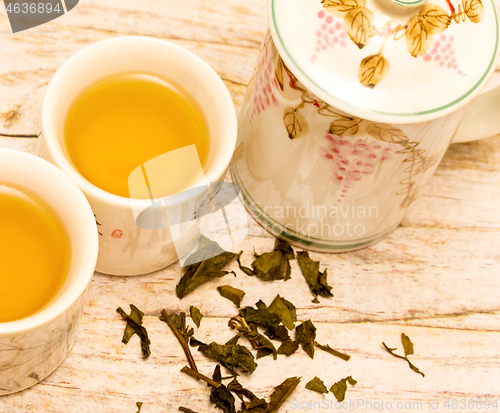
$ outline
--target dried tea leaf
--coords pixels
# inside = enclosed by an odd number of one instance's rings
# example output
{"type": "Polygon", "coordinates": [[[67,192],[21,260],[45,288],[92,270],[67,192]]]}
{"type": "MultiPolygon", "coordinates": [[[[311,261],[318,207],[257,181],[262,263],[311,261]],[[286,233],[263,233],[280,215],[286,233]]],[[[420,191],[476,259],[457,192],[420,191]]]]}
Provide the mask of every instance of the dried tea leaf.
{"type": "Polygon", "coordinates": [[[284,341],[278,349],[276,353],[281,354],[288,356],[292,355],[297,350],[299,346],[298,342],[290,340],[286,340],[288,341],[284,341]]]}
{"type": "Polygon", "coordinates": [[[216,243],[203,236],[201,236],[199,249],[186,260],[185,265],[187,265],[185,273],[180,280],[176,288],[176,293],[179,299],[181,299],[190,293],[199,286],[215,278],[219,278],[231,273],[235,274],[234,272],[222,271],[223,268],[239,255],[237,254],[225,251],[216,243]],[[206,259],[203,257],[212,257],[206,259]],[[191,261],[193,263],[188,265],[191,261]]]}
{"type": "Polygon", "coordinates": [[[358,78],[361,84],[368,87],[373,88],[381,81],[386,77],[389,72],[390,67],[389,62],[385,59],[381,53],[376,54],[368,56],[364,58],[360,64],[358,72],[358,78]]]}
{"type": "Polygon", "coordinates": [[[270,396],[270,400],[268,406],[267,413],[277,412],[281,406],[295,389],[300,382],[300,378],[296,377],[292,377],[285,380],[283,383],[276,387],[270,396]]]}
{"type": "Polygon", "coordinates": [[[273,340],[286,341],[290,341],[291,339],[288,333],[288,331],[284,325],[280,325],[277,327],[270,327],[266,329],[264,333],[271,339],[273,340]]]}
{"type": "Polygon", "coordinates": [[[317,302],[317,296],[329,297],[333,297],[331,291],[332,287],[327,284],[327,269],[322,274],[319,270],[320,261],[314,261],[309,257],[309,253],[306,251],[302,251],[297,253],[297,259],[303,275],[311,291],[316,298],[313,302],[317,302]]]}
{"type": "Polygon", "coordinates": [[[314,358],[314,346],[316,334],[316,328],[311,321],[312,320],[308,320],[297,326],[295,330],[296,336],[296,340],[302,347],[305,352],[312,358],[314,358]]]}
{"type": "Polygon", "coordinates": [[[465,0],[464,5],[464,11],[466,15],[472,23],[477,23],[481,22],[485,11],[484,7],[481,0],[465,0]]]}
{"type": "Polygon", "coordinates": [[[287,131],[289,139],[295,139],[300,138],[306,136],[309,132],[309,127],[307,121],[300,111],[296,108],[292,107],[289,107],[285,109],[283,117],[283,121],[287,131]]]}
{"type": "Polygon", "coordinates": [[[229,390],[225,386],[221,384],[220,386],[216,387],[212,387],[210,395],[210,401],[215,404],[217,408],[221,409],[225,413],[236,413],[235,404],[235,399],[229,390]]]}
{"type": "MultiPolygon", "coordinates": [[[[178,314],[173,312],[168,314],[172,321],[174,325],[182,336],[187,340],[194,335],[194,329],[190,327],[186,324],[186,313],[182,312],[178,314]]],[[[158,318],[162,321],[167,322],[163,314],[158,318]]]]}
{"type": "Polygon", "coordinates": [[[408,358],[408,355],[414,354],[413,351],[413,344],[409,338],[404,333],[401,335],[401,339],[404,348],[405,356],[402,356],[395,353],[396,348],[389,348],[383,341],[382,344],[387,351],[393,356],[401,359],[406,360],[410,368],[415,372],[425,377],[425,374],[419,370],[416,366],[412,364],[408,358]]]}
{"type": "Polygon", "coordinates": [[[348,361],[351,357],[351,356],[340,352],[332,348],[328,345],[322,345],[316,342],[315,343],[316,347],[317,347],[324,351],[329,353],[346,361],[348,361]]]}
{"type": "Polygon", "coordinates": [[[257,353],[256,358],[258,359],[272,354],[274,359],[278,358],[277,357],[277,351],[272,342],[267,339],[266,337],[261,334],[258,334],[256,338],[254,340],[258,347],[257,348],[257,353]]]}
{"type": "Polygon", "coordinates": [[[354,9],[363,7],[367,4],[365,0],[322,0],[323,7],[333,15],[337,17],[341,17],[342,18],[348,13],[354,9]]]}
{"type": "Polygon", "coordinates": [[[431,36],[427,29],[425,24],[422,20],[419,15],[415,15],[409,19],[405,26],[406,27],[405,34],[406,45],[407,49],[414,58],[421,56],[425,54],[430,46],[431,42],[431,36]]]}
{"type": "Polygon", "coordinates": [[[357,7],[348,12],[345,17],[343,23],[343,27],[351,39],[358,48],[361,49],[366,46],[370,38],[375,32],[373,28],[374,16],[370,10],[364,7],[357,7]]]}
{"type": "Polygon", "coordinates": [[[198,413],[188,408],[181,406],[177,408],[179,409],[177,410],[179,410],[184,413],[198,413]]]}
{"type": "Polygon", "coordinates": [[[197,327],[198,329],[200,326],[201,320],[203,317],[202,313],[200,311],[197,307],[191,306],[190,307],[190,315],[193,321],[197,327]]]}
{"type": "Polygon", "coordinates": [[[277,328],[281,323],[281,319],[279,315],[270,312],[265,304],[260,300],[257,304],[256,302],[257,309],[248,306],[241,309],[239,311],[240,316],[244,318],[247,324],[256,324],[266,328],[277,328]]]}
{"type": "Polygon", "coordinates": [[[237,259],[239,267],[245,274],[258,277],[264,281],[285,280],[285,281],[291,278],[291,267],[289,261],[294,258],[293,248],[285,241],[276,239],[275,243],[274,250],[260,255],[254,254],[257,257],[251,265],[252,269],[242,266],[240,259],[240,255],[238,255],[237,259]]]}
{"type": "Polygon", "coordinates": [[[245,347],[238,344],[234,345],[220,345],[214,342],[210,343],[210,344],[198,347],[198,350],[207,357],[218,362],[228,369],[234,374],[236,374],[235,369],[240,369],[245,372],[252,373],[256,370],[257,365],[254,360],[254,357],[250,351],[245,347]]]}
{"type": "Polygon", "coordinates": [[[451,22],[452,18],[443,8],[434,4],[427,3],[421,7],[419,13],[419,17],[427,33],[431,34],[438,34],[442,32],[447,29],[451,22]]]}
{"type": "Polygon", "coordinates": [[[203,345],[205,345],[207,344],[200,341],[193,337],[191,337],[189,343],[191,347],[195,347],[203,345]]]}
{"type": "Polygon", "coordinates": [[[136,406],[138,409],[136,413],[140,413],[142,408],[143,403],[141,402],[136,402],[136,406]]]}
{"type": "Polygon", "coordinates": [[[221,296],[229,300],[234,303],[237,307],[240,307],[241,300],[242,300],[245,294],[245,292],[239,289],[232,287],[228,285],[223,285],[216,288],[221,296]]]}
{"type": "Polygon", "coordinates": [[[328,390],[324,384],[324,382],[316,376],[305,385],[305,388],[319,393],[324,394],[328,393],[328,390]]]}
{"type": "Polygon", "coordinates": [[[264,413],[268,405],[265,400],[257,397],[254,393],[247,389],[242,386],[235,377],[229,384],[227,387],[227,389],[238,396],[242,402],[242,407],[241,412],[250,412],[248,411],[256,412],[260,412],[264,413]]]}
{"type": "Polygon", "coordinates": [[[126,345],[134,334],[136,334],[139,336],[141,345],[141,350],[144,358],[148,358],[151,354],[150,347],[151,342],[150,342],[147,331],[142,325],[144,313],[138,309],[134,304],[130,304],[131,312],[128,316],[120,306],[116,310],[122,317],[127,322],[122,341],[126,345]]]}
{"type": "Polygon", "coordinates": [[[403,345],[405,356],[411,355],[415,353],[414,352],[413,344],[410,339],[406,334],[402,333],[401,336],[401,340],[403,345]]]}
{"type": "Polygon", "coordinates": [[[285,327],[292,331],[295,327],[296,315],[296,307],[290,302],[278,294],[271,303],[268,307],[270,313],[278,315],[285,327]]]}
{"type": "Polygon", "coordinates": [[[344,401],[347,388],[347,383],[348,383],[352,386],[356,384],[358,382],[355,380],[350,376],[347,377],[333,384],[330,390],[334,395],[338,402],[340,402],[344,401]]]}

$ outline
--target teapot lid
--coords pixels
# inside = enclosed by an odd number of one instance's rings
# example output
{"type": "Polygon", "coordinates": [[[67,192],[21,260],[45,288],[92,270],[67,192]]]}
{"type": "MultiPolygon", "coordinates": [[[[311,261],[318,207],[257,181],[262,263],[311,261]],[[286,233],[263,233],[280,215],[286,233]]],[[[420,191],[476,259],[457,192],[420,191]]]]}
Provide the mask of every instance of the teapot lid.
{"type": "Polygon", "coordinates": [[[374,121],[398,123],[410,123],[430,120],[448,114],[469,102],[480,92],[495,69],[499,52],[499,28],[493,0],[446,0],[269,0],[269,12],[270,30],[278,52],[289,69],[309,90],[328,103],[345,112],[374,121]]]}

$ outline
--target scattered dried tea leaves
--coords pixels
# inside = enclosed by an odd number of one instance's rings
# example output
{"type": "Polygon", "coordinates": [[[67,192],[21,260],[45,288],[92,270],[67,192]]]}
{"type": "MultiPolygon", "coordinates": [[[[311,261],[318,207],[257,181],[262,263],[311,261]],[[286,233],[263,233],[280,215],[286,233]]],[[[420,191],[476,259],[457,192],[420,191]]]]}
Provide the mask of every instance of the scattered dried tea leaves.
{"type": "Polygon", "coordinates": [[[225,413],[236,413],[235,404],[235,398],[227,388],[227,387],[222,384],[222,378],[219,364],[216,365],[212,379],[221,385],[212,388],[210,395],[210,401],[215,404],[217,408],[221,409],[225,413]]]}
{"type": "Polygon", "coordinates": [[[267,413],[277,412],[280,407],[287,399],[296,388],[300,382],[301,378],[295,377],[286,379],[283,383],[276,387],[270,396],[270,400],[266,412],[267,413]]]}
{"type": "Polygon", "coordinates": [[[241,301],[245,295],[245,292],[241,290],[228,285],[223,285],[216,288],[221,296],[233,302],[239,309],[241,301]]]}
{"type": "Polygon", "coordinates": [[[147,331],[142,325],[144,313],[138,309],[135,305],[131,304],[130,305],[131,312],[128,316],[123,309],[119,306],[116,310],[127,323],[125,329],[122,340],[122,343],[127,344],[132,336],[135,334],[139,335],[141,346],[141,350],[144,358],[148,358],[151,354],[150,347],[151,342],[150,342],[147,331]]]}
{"type": "Polygon", "coordinates": [[[315,341],[315,346],[324,351],[329,353],[346,361],[348,361],[351,357],[351,356],[340,352],[332,348],[328,345],[322,345],[316,342],[315,341]]]}
{"type": "Polygon", "coordinates": [[[257,308],[250,307],[248,306],[241,309],[239,311],[240,316],[244,318],[247,324],[255,324],[261,326],[265,328],[277,328],[281,323],[281,319],[279,315],[270,312],[265,304],[261,300],[255,304],[257,308]]]}
{"type": "Polygon", "coordinates": [[[256,258],[251,265],[252,268],[245,267],[241,264],[240,257],[241,253],[237,256],[237,261],[240,268],[244,273],[250,276],[256,276],[264,281],[285,280],[285,281],[291,278],[291,267],[289,261],[295,257],[292,247],[285,241],[276,239],[273,251],[261,254],[261,255],[254,253],[256,258]]]}
{"type": "Polygon", "coordinates": [[[143,403],[141,402],[136,402],[136,406],[138,409],[136,413],[140,413],[142,408],[143,403]]]}
{"type": "Polygon", "coordinates": [[[278,349],[276,353],[288,356],[292,355],[298,349],[299,345],[297,341],[289,340],[285,341],[284,340],[278,349]]]}
{"type": "Polygon", "coordinates": [[[319,269],[320,263],[311,259],[307,251],[297,252],[297,259],[302,273],[309,287],[315,298],[313,300],[314,303],[319,303],[317,296],[328,297],[333,297],[331,291],[332,287],[327,284],[327,270],[320,272],[319,269]]]}
{"type": "Polygon", "coordinates": [[[316,328],[311,321],[312,320],[308,320],[296,327],[295,332],[296,341],[300,344],[305,352],[312,358],[314,358],[314,347],[316,335],[316,328]]]}
{"type": "Polygon", "coordinates": [[[328,393],[328,390],[322,380],[316,376],[305,385],[305,388],[322,394],[328,393]]]}
{"type": "Polygon", "coordinates": [[[358,382],[351,377],[353,376],[349,376],[333,384],[330,390],[334,395],[338,402],[340,402],[344,401],[347,388],[347,383],[348,383],[352,386],[353,386],[358,382]]]}
{"type": "Polygon", "coordinates": [[[236,274],[232,271],[222,271],[225,266],[238,256],[237,254],[225,251],[216,243],[201,235],[199,249],[189,257],[184,264],[187,270],[180,280],[176,288],[177,297],[181,299],[203,284],[215,278],[219,278],[231,273],[236,274]],[[210,256],[211,258],[203,259],[210,256]]]}
{"type": "Polygon", "coordinates": [[[201,312],[197,307],[191,306],[190,307],[190,315],[193,321],[197,327],[198,329],[200,326],[201,320],[203,317],[202,313],[201,312]]]}
{"type": "Polygon", "coordinates": [[[284,325],[288,330],[292,330],[295,328],[296,316],[296,307],[290,302],[278,294],[274,299],[270,305],[268,306],[268,310],[270,313],[278,315],[284,325]]]}
{"type": "Polygon", "coordinates": [[[397,348],[389,348],[383,341],[382,344],[389,353],[395,357],[406,360],[410,368],[415,372],[425,377],[425,374],[419,370],[416,366],[412,364],[408,358],[408,355],[414,354],[413,344],[410,339],[406,334],[402,333],[401,335],[401,339],[403,346],[405,357],[394,353],[397,348]]]}
{"type": "Polygon", "coordinates": [[[234,374],[236,375],[236,369],[240,369],[244,372],[253,373],[257,367],[257,363],[255,363],[253,354],[245,347],[239,344],[231,345],[222,345],[212,342],[210,344],[198,347],[198,350],[208,358],[212,359],[220,363],[234,374]]]}

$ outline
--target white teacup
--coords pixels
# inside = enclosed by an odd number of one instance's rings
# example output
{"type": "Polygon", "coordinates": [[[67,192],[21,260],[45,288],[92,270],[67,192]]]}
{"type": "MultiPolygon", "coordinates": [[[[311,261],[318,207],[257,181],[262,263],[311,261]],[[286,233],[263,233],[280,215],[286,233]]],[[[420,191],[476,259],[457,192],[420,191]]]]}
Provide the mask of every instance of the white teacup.
{"type": "MultiPolygon", "coordinates": [[[[119,37],[98,42],[78,52],[62,65],[51,80],[46,93],[42,110],[42,136],[39,140],[39,155],[51,161],[65,172],[81,189],[89,201],[96,216],[100,237],[100,244],[97,271],[114,275],[137,275],[159,270],[179,259],[169,228],[150,229],[139,227],[136,223],[134,212],[151,206],[151,200],[123,198],[104,191],[83,178],[68,159],[63,143],[63,134],[65,119],[72,102],[85,88],[99,80],[114,75],[125,73],[137,73],[155,76],[166,80],[192,97],[202,112],[206,121],[210,138],[210,151],[203,171],[206,182],[223,181],[235,147],[237,134],[235,109],[230,95],[222,80],[210,66],[197,56],[177,46],[157,39],[144,37],[119,37]]],[[[168,198],[167,206],[183,205],[193,199],[193,191],[184,191],[168,198]]],[[[187,232],[176,243],[185,244],[184,249],[197,240],[196,234],[187,232]]],[[[185,190],[197,187],[195,182],[192,187],[185,190]]]]}
{"type": "Polygon", "coordinates": [[[64,285],[52,301],[39,311],[23,319],[11,322],[0,323],[0,395],[16,392],[36,384],[54,371],[63,361],[70,351],[75,341],[77,328],[85,303],[84,294],[93,274],[98,252],[98,238],[93,214],[88,202],[75,184],[57,168],[44,160],[32,155],[12,150],[0,149],[0,181],[30,190],[46,202],[60,219],[68,234],[70,245],[70,266],[64,285]]]}

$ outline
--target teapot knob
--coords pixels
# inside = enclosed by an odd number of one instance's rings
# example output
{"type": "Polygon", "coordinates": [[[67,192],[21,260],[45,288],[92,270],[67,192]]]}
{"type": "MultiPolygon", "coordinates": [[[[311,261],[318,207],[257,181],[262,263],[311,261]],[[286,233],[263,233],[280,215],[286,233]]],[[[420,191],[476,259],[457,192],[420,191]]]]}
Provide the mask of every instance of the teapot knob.
{"type": "Polygon", "coordinates": [[[415,9],[420,7],[425,4],[427,0],[378,0],[379,4],[388,10],[395,13],[400,14],[413,13],[415,9]]]}

